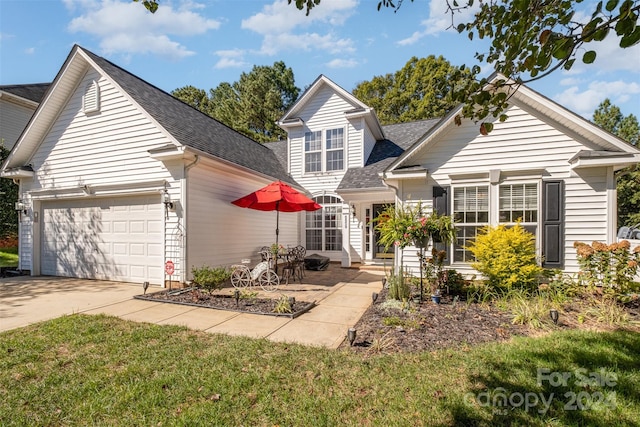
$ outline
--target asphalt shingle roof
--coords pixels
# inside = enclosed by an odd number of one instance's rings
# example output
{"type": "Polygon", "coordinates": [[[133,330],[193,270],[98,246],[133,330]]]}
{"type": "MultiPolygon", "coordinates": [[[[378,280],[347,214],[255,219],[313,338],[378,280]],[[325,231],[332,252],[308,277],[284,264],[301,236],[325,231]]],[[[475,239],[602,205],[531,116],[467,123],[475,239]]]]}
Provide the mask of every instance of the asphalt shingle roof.
{"type": "Polygon", "coordinates": [[[277,179],[291,183],[295,183],[287,173],[273,151],[259,142],[254,141],[185,103],[103,58],[84,49],[80,48],[119,85],[166,130],[181,144],[191,147],[219,158],[277,179]]]}
{"type": "Polygon", "coordinates": [[[0,90],[31,101],[35,102],[40,103],[51,83],[38,83],[36,84],[30,84],[8,85],[0,85],[0,90]]]}
{"type": "Polygon", "coordinates": [[[383,171],[406,150],[414,144],[440,121],[440,118],[382,126],[387,139],[377,141],[364,167],[349,169],[345,174],[337,190],[358,189],[385,188],[383,182],[379,175],[383,171]]]}

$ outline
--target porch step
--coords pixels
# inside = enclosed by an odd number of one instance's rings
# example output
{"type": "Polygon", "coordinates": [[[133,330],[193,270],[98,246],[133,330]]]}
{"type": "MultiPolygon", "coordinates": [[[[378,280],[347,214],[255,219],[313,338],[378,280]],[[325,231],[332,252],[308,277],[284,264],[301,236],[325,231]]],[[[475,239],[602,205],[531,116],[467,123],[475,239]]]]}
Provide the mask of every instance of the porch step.
{"type": "Polygon", "coordinates": [[[360,270],[379,271],[383,271],[392,267],[391,265],[378,264],[372,263],[374,264],[360,264],[354,263],[351,268],[356,268],[360,270]]]}

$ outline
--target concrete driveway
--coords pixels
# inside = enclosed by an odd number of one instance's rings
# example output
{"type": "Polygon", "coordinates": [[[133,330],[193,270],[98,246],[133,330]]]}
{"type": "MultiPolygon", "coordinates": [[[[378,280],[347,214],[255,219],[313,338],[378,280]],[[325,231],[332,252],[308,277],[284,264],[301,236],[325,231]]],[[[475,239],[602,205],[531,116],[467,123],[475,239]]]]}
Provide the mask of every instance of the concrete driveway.
{"type": "Polygon", "coordinates": [[[20,276],[20,277],[0,279],[0,332],[55,318],[62,316],[86,311],[129,300],[135,295],[141,294],[143,290],[141,285],[104,281],[56,277],[38,277],[20,276]]]}

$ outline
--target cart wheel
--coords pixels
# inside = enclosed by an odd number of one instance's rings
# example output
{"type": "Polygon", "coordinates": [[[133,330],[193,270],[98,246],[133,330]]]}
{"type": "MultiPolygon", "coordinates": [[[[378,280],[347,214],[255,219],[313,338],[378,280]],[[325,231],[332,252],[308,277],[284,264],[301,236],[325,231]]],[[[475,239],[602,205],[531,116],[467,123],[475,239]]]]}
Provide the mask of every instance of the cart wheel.
{"type": "Polygon", "coordinates": [[[251,284],[251,280],[250,275],[246,268],[237,268],[233,270],[231,277],[231,281],[232,285],[236,288],[248,288],[251,284]]]}
{"type": "Polygon", "coordinates": [[[279,278],[277,274],[276,274],[274,270],[268,269],[262,273],[259,277],[258,281],[261,288],[265,291],[271,292],[277,290],[279,283],[279,278]]]}

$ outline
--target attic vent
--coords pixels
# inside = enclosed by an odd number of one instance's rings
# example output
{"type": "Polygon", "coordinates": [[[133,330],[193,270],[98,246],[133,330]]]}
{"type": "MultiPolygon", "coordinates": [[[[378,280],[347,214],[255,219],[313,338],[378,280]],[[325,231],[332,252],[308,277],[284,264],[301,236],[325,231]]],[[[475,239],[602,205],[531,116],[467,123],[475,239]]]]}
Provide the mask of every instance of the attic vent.
{"type": "Polygon", "coordinates": [[[94,80],[86,85],[84,94],[83,99],[83,112],[86,114],[100,111],[100,91],[98,83],[94,80]]]}

